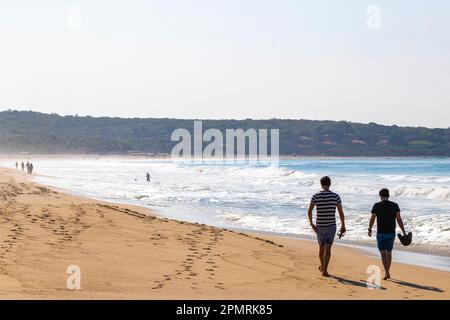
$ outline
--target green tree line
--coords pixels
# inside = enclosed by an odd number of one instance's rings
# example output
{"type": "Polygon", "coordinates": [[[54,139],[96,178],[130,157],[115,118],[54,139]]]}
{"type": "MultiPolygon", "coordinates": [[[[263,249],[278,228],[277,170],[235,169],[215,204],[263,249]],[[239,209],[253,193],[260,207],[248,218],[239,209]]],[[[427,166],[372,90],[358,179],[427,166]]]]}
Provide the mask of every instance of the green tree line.
{"type": "MultiPolygon", "coordinates": [[[[193,120],[160,118],[127,118],[64,116],[27,111],[0,111],[0,153],[13,153],[26,152],[44,154],[107,154],[146,153],[170,153],[176,142],[171,142],[171,133],[178,128],[185,128],[193,132],[193,120]]],[[[435,129],[420,127],[410,127],[388,126],[373,123],[365,124],[342,121],[325,121],[281,119],[259,120],[246,119],[248,120],[203,120],[203,129],[216,128],[223,132],[227,129],[280,129],[280,154],[285,155],[353,156],[450,156],[450,129],[435,129]]]]}

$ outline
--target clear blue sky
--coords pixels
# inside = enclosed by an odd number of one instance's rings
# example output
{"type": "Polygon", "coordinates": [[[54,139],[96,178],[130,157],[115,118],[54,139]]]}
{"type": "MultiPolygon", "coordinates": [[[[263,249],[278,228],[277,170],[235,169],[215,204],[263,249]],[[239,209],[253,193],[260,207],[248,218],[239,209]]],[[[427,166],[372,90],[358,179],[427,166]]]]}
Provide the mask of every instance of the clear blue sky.
{"type": "Polygon", "coordinates": [[[0,110],[9,108],[95,116],[211,118],[291,118],[324,119],[435,127],[450,127],[450,1],[401,0],[379,1],[351,0],[342,1],[328,0],[187,0],[73,1],[0,0],[0,110]],[[367,7],[377,5],[381,10],[380,30],[367,29],[367,7]]]}

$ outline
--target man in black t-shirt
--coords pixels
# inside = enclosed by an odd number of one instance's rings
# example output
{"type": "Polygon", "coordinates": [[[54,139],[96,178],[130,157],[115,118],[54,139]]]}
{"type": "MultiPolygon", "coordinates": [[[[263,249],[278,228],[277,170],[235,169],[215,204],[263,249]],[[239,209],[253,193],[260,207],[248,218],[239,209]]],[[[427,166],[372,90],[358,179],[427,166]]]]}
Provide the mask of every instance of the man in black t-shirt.
{"type": "Polygon", "coordinates": [[[369,225],[368,232],[370,238],[372,235],[372,228],[376,218],[377,224],[377,245],[381,255],[383,265],[385,269],[385,275],[384,280],[390,279],[390,268],[392,260],[392,252],[395,239],[396,221],[405,236],[406,235],[398,204],[389,200],[389,190],[384,188],[380,190],[379,194],[381,201],[374,204],[371,212],[372,214],[369,225]]]}

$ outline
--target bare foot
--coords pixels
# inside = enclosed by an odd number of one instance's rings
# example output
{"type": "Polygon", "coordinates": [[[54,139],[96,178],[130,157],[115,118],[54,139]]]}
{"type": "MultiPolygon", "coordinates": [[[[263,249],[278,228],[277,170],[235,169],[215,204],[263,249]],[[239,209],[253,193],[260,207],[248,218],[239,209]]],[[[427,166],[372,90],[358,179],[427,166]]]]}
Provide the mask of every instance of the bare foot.
{"type": "Polygon", "coordinates": [[[322,274],[322,276],[326,277],[330,277],[329,273],[326,271],[325,270],[322,274]]]}
{"type": "Polygon", "coordinates": [[[386,280],[390,279],[390,275],[388,272],[388,275],[387,273],[383,279],[386,280]]]}

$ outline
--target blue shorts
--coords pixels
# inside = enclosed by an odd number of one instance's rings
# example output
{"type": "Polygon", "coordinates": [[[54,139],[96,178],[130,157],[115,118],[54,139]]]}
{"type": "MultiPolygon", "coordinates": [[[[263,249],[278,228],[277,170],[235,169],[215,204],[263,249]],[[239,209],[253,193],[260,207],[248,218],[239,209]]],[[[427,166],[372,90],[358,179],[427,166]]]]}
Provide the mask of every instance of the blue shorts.
{"type": "Polygon", "coordinates": [[[332,226],[321,227],[317,227],[317,238],[319,245],[322,245],[329,244],[329,245],[333,244],[336,233],[336,225],[330,225],[332,226]]]}
{"type": "Polygon", "coordinates": [[[393,247],[395,239],[395,234],[377,234],[376,238],[377,240],[377,244],[379,251],[386,251],[391,252],[393,249],[393,247]]]}

